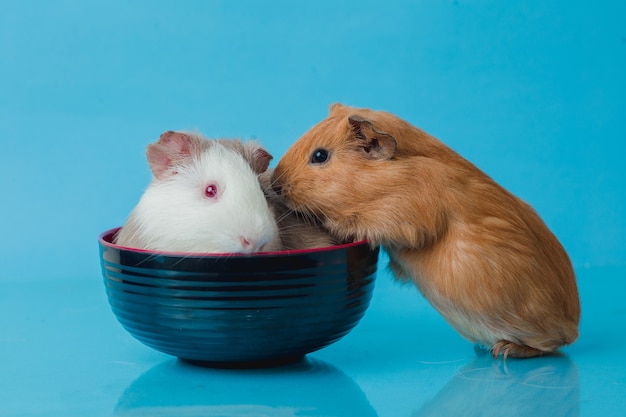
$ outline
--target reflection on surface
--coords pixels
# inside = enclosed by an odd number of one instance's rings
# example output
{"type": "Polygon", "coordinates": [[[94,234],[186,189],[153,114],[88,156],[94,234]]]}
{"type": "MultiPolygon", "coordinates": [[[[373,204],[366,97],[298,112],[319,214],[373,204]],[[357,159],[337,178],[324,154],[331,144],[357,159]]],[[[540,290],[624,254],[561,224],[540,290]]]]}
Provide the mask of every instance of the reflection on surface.
{"type": "Polygon", "coordinates": [[[169,360],[154,367],[135,380],[125,391],[118,401],[115,411],[115,416],[253,416],[257,417],[326,416],[357,416],[361,417],[376,416],[376,413],[357,384],[338,369],[322,361],[307,358],[295,364],[276,368],[245,370],[225,370],[196,367],[177,360],[169,360]]]}
{"type": "Polygon", "coordinates": [[[434,398],[412,415],[416,417],[437,416],[546,416],[555,417],[579,415],[579,381],[577,367],[567,356],[554,356],[520,360],[510,359],[506,361],[492,359],[489,354],[480,354],[474,361],[460,369],[457,373],[434,398]]]}

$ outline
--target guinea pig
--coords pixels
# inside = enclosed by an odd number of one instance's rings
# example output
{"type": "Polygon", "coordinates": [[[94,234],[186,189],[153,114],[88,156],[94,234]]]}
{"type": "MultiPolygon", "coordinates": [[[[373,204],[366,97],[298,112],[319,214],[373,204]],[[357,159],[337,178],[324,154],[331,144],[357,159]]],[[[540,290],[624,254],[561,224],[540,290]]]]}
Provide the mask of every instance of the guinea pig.
{"type": "Polygon", "coordinates": [[[338,244],[343,243],[333,237],[319,222],[316,218],[311,218],[295,212],[288,207],[283,197],[278,195],[271,186],[271,175],[274,169],[268,169],[259,175],[260,184],[263,191],[276,220],[279,232],[281,250],[297,250],[326,247],[338,244]]]}
{"type": "Polygon", "coordinates": [[[463,337],[490,350],[494,357],[532,357],[555,351],[561,346],[573,343],[578,337],[580,306],[575,275],[567,253],[554,235],[530,206],[506,190],[475,166],[437,139],[390,113],[335,105],[331,106],[329,116],[313,127],[292,145],[278,163],[272,175],[273,186],[292,209],[317,217],[334,236],[340,239],[366,239],[373,245],[381,245],[389,254],[391,270],[400,281],[413,282],[424,296],[463,337]]]}
{"type": "Polygon", "coordinates": [[[168,131],[162,134],[158,141],[149,145],[146,154],[154,178],[114,240],[118,245],[158,251],[210,253],[246,253],[277,250],[281,245],[275,220],[259,184],[258,175],[266,170],[272,157],[269,153],[254,142],[243,143],[236,140],[209,140],[197,134],[168,131]]]}

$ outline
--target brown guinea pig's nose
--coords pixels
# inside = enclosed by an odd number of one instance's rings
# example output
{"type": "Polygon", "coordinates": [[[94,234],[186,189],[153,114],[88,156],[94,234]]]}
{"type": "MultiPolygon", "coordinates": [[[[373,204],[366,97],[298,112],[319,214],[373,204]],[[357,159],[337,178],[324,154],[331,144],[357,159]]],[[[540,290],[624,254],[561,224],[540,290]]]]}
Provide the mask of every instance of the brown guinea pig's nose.
{"type": "Polygon", "coordinates": [[[279,180],[279,176],[277,175],[276,174],[276,170],[274,170],[271,175],[270,182],[272,188],[276,194],[280,196],[282,194],[283,190],[282,184],[279,180]]]}
{"type": "Polygon", "coordinates": [[[276,194],[280,196],[282,193],[282,186],[280,184],[274,183],[272,186],[272,187],[276,194]]]}

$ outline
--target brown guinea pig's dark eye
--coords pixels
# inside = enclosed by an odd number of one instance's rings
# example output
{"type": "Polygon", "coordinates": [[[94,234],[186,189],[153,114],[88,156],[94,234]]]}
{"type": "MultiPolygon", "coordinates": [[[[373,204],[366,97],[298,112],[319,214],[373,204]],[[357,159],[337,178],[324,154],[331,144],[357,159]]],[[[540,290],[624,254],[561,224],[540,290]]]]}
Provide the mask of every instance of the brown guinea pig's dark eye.
{"type": "Polygon", "coordinates": [[[327,162],[330,156],[330,154],[327,150],[323,149],[316,149],[312,154],[311,159],[311,163],[314,164],[323,164],[327,162]]]}

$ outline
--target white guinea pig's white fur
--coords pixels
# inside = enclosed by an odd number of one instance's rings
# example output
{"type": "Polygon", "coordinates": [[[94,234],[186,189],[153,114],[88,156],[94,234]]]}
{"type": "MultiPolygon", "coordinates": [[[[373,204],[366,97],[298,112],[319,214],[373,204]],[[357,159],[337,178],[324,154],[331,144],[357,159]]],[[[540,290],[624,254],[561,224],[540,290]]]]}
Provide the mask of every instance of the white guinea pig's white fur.
{"type": "Polygon", "coordinates": [[[193,134],[184,134],[196,141],[201,140],[208,142],[192,152],[188,157],[173,163],[172,173],[161,178],[156,175],[116,238],[116,243],[123,246],[159,251],[213,253],[246,253],[277,250],[280,245],[276,223],[260,187],[257,175],[241,154],[216,141],[209,141],[193,134]],[[218,190],[217,199],[206,198],[204,192],[208,184],[215,184],[218,190]]]}

